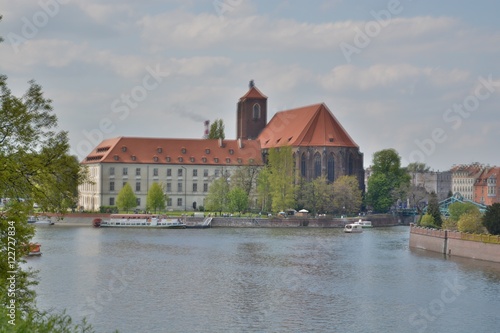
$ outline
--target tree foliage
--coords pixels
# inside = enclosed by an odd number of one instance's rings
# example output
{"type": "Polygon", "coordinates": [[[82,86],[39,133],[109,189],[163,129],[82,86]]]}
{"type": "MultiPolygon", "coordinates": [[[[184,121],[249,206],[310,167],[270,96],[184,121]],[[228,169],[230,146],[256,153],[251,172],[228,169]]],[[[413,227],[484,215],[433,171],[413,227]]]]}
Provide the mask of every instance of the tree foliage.
{"type": "Polygon", "coordinates": [[[248,200],[249,200],[247,192],[243,189],[239,187],[234,187],[229,191],[228,195],[229,207],[229,211],[242,213],[248,209],[248,200]]]}
{"type": "Polygon", "coordinates": [[[271,210],[272,204],[271,187],[269,177],[270,179],[270,173],[267,167],[261,170],[258,175],[257,180],[257,190],[258,200],[261,212],[267,212],[271,210]]]}
{"type": "Polygon", "coordinates": [[[428,214],[423,215],[420,221],[420,226],[425,227],[433,228],[437,228],[435,221],[433,216],[427,213],[428,214]]]}
{"type": "Polygon", "coordinates": [[[255,165],[250,164],[250,165],[241,166],[232,174],[231,179],[231,185],[234,187],[238,187],[244,190],[249,197],[254,190],[257,180],[258,175],[262,168],[261,166],[255,165]]]}
{"type": "Polygon", "coordinates": [[[479,211],[474,212],[467,212],[461,215],[457,223],[458,230],[462,232],[473,233],[484,233],[485,229],[482,223],[481,215],[479,211]]]}
{"type": "Polygon", "coordinates": [[[20,264],[28,250],[25,244],[29,244],[34,234],[32,226],[27,224],[27,218],[32,213],[34,202],[45,211],[65,214],[69,207],[73,206],[77,196],[77,187],[87,179],[86,169],[80,167],[76,158],[70,155],[67,132],[57,130],[57,118],[52,109],[51,100],[44,97],[41,86],[32,81],[23,96],[19,97],[13,95],[7,85],[7,77],[0,74],[0,195],[5,198],[9,198],[10,202],[0,216],[0,253],[10,253],[15,260],[7,261],[6,258],[0,262],[0,303],[3,307],[9,302],[8,293],[8,271],[16,271],[16,287],[15,294],[17,317],[21,317],[33,309],[35,293],[31,288],[36,282],[33,278],[33,273],[22,268],[20,264]]]}
{"type": "Polygon", "coordinates": [[[482,219],[482,222],[484,226],[490,234],[495,235],[500,235],[500,203],[495,203],[487,207],[486,211],[482,219]]]}
{"type": "Polygon", "coordinates": [[[428,172],[430,169],[431,168],[424,163],[414,162],[413,163],[409,163],[407,167],[406,168],[407,172],[411,172],[415,173],[419,172],[420,173],[428,172]]]}
{"type": "Polygon", "coordinates": [[[333,203],[336,210],[342,213],[354,214],[360,211],[362,203],[362,192],[359,187],[358,179],[354,176],[342,176],[337,179],[333,184],[333,203]]]}
{"type": "Polygon", "coordinates": [[[294,166],[292,151],[290,146],[284,146],[286,147],[274,148],[269,149],[269,158],[268,162],[269,178],[272,201],[272,210],[276,212],[283,211],[294,206],[295,202],[294,166]]]}
{"type": "Polygon", "coordinates": [[[166,206],[165,203],[167,199],[167,197],[164,193],[162,186],[156,182],[154,182],[151,186],[148,192],[147,197],[146,206],[148,210],[152,210],[156,213],[158,211],[164,210],[166,206]]]}
{"type": "Polygon", "coordinates": [[[128,214],[128,211],[137,206],[137,199],[129,183],[127,181],[123,187],[118,194],[116,201],[116,204],[119,210],[125,210],[128,214]]]}
{"type": "Polygon", "coordinates": [[[449,214],[449,219],[454,220],[452,221],[458,222],[461,216],[466,213],[474,213],[478,214],[480,213],[478,208],[473,203],[467,202],[463,203],[459,202],[455,202],[451,204],[450,204],[448,208],[449,214]]]}
{"type": "Polygon", "coordinates": [[[306,209],[310,211],[314,215],[320,213],[325,213],[333,209],[332,201],[333,195],[333,188],[327,181],[326,177],[322,176],[315,179],[309,182],[301,182],[301,185],[298,190],[299,203],[306,209]]]}
{"type": "Polygon", "coordinates": [[[404,168],[402,168],[399,154],[393,149],[386,149],[374,153],[373,157],[372,174],[368,180],[367,203],[372,206],[375,211],[380,212],[387,212],[397,199],[401,199],[404,195],[404,189],[407,188],[410,181],[410,177],[404,168]]]}
{"type": "Polygon", "coordinates": [[[433,216],[434,220],[434,224],[439,228],[441,228],[443,222],[441,214],[439,207],[439,203],[438,201],[437,194],[433,191],[430,195],[427,209],[427,213],[433,216]]]}
{"type": "Polygon", "coordinates": [[[225,137],[225,127],[222,119],[217,119],[211,124],[208,139],[224,139],[225,137]]]}
{"type": "Polygon", "coordinates": [[[209,190],[205,199],[205,208],[210,211],[218,212],[222,212],[228,210],[228,202],[229,184],[226,177],[220,177],[213,181],[209,188],[209,190]]]}

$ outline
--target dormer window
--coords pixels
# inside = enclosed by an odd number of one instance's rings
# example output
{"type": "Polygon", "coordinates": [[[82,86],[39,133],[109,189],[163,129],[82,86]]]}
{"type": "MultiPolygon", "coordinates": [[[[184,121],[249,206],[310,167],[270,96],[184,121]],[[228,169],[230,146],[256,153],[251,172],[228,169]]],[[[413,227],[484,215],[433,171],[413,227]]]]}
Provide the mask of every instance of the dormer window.
{"type": "Polygon", "coordinates": [[[205,151],[206,154],[210,154],[210,149],[206,148],[205,151]]]}
{"type": "Polygon", "coordinates": [[[157,150],[158,153],[162,153],[162,148],[160,147],[158,147],[157,150]]]}
{"type": "Polygon", "coordinates": [[[183,147],[181,150],[181,151],[184,155],[187,151],[186,148],[183,147]]]}
{"type": "Polygon", "coordinates": [[[234,154],[234,150],[233,149],[229,149],[229,154],[232,155],[234,154]]]}
{"type": "Polygon", "coordinates": [[[126,152],[127,151],[127,147],[126,146],[122,146],[121,150],[122,148],[122,152],[126,152]]]}
{"type": "Polygon", "coordinates": [[[132,161],[136,161],[136,156],[134,155],[131,156],[132,161]]]}

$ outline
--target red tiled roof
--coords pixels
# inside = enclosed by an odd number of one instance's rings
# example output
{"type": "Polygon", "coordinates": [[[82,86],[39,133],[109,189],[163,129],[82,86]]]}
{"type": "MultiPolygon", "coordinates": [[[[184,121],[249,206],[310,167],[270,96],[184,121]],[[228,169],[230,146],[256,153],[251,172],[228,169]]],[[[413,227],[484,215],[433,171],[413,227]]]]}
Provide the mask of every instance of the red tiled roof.
{"type": "Polygon", "coordinates": [[[240,98],[240,101],[242,101],[246,99],[267,99],[267,95],[266,97],[259,89],[254,86],[252,86],[247,93],[240,98]]]}
{"type": "Polygon", "coordinates": [[[266,127],[261,133],[258,138],[262,148],[268,148],[284,146],[327,146],[350,147],[359,148],[328,108],[325,104],[321,103],[276,113],[266,127]]]}
{"type": "Polygon", "coordinates": [[[130,137],[118,137],[102,141],[82,162],[82,164],[103,163],[145,163],[199,165],[226,165],[230,166],[254,164],[259,165],[263,164],[259,141],[253,140],[228,140],[206,139],[182,139],[160,138],[130,137]]]}

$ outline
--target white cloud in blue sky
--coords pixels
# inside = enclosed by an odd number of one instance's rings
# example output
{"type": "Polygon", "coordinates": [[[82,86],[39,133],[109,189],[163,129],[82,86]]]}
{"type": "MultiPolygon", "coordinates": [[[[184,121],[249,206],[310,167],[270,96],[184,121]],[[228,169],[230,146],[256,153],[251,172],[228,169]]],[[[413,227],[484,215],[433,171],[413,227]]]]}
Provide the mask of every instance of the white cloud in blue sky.
{"type": "Polygon", "coordinates": [[[248,80],[253,79],[261,91],[268,96],[268,120],[277,111],[324,101],[365,153],[365,166],[370,165],[373,152],[394,147],[405,161],[423,161],[436,170],[448,169],[452,164],[478,162],[500,165],[500,157],[497,146],[500,141],[500,66],[500,22],[497,18],[500,6],[497,1],[429,1],[425,0],[353,1],[332,0],[328,1],[173,0],[121,1],[87,0],[0,0],[1,16],[0,33],[5,40],[0,46],[0,72],[8,75],[12,90],[21,95],[29,79],[35,79],[53,101],[61,129],[68,130],[73,151],[82,159],[101,137],[132,136],[177,137],[202,137],[204,119],[224,118],[227,138],[235,138],[236,102],[247,90],[248,80]]]}

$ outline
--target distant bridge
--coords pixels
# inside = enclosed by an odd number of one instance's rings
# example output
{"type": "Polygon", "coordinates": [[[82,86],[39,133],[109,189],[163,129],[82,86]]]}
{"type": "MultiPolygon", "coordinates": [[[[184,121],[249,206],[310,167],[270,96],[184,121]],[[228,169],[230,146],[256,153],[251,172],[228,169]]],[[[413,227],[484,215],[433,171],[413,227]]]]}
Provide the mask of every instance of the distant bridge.
{"type": "MultiPolygon", "coordinates": [[[[487,207],[486,205],[480,204],[470,200],[464,198],[461,194],[457,192],[452,196],[440,202],[439,203],[439,209],[442,215],[447,217],[450,215],[449,212],[449,206],[454,203],[458,202],[459,203],[470,203],[477,207],[482,214],[486,211],[487,207]]],[[[428,212],[426,211],[428,206],[423,209],[424,213],[428,212]]]]}

